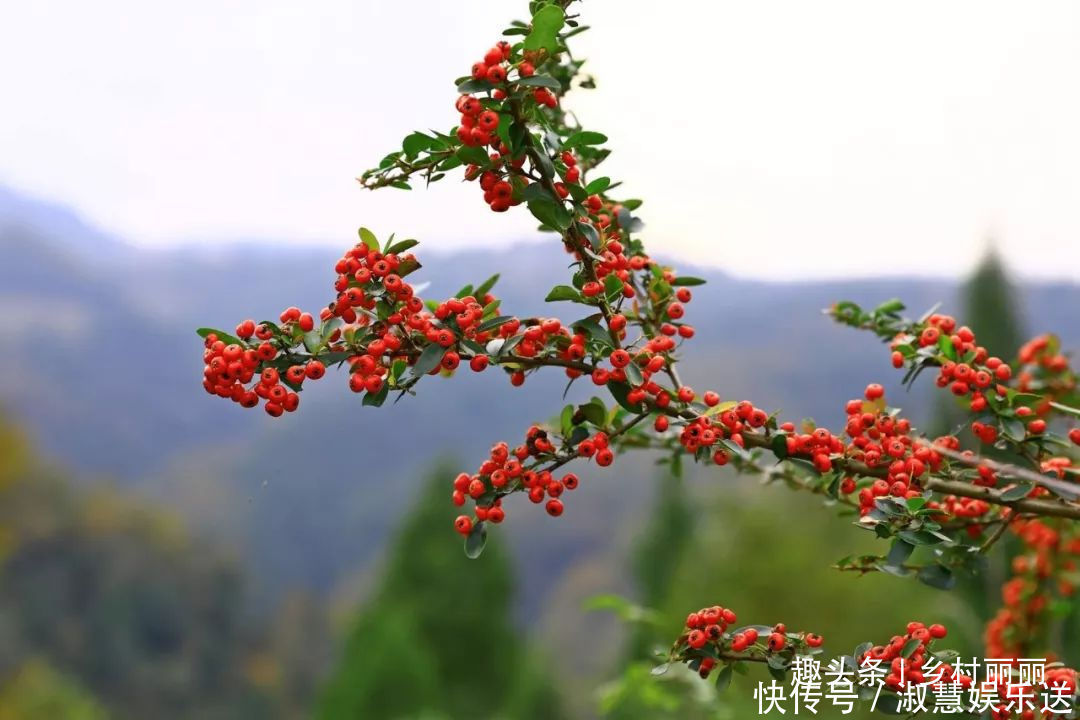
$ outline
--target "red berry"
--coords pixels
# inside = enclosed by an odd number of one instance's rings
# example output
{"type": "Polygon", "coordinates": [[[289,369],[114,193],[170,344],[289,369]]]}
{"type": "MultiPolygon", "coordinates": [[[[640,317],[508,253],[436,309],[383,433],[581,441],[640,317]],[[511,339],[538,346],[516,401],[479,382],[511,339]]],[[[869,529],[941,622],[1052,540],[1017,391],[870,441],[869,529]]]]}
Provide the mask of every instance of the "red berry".
{"type": "Polygon", "coordinates": [[[613,366],[617,368],[624,368],[630,363],[630,354],[625,350],[620,348],[612,352],[610,356],[610,360],[613,366]]]}
{"type": "Polygon", "coordinates": [[[491,110],[486,110],[479,115],[477,119],[477,126],[488,132],[493,132],[497,127],[499,123],[499,114],[491,110]]]}
{"type": "Polygon", "coordinates": [[[471,533],[473,526],[472,518],[462,515],[457,517],[454,523],[455,530],[462,535],[467,535],[471,533]]]}
{"type": "Polygon", "coordinates": [[[545,509],[550,516],[557,517],[563,513],[563,503],[557,499],[550,499],[545,505],[545,509]]]}
{"type": "Polygon", "coordinates": [[[310,360],[305,367],[305,373],[307,377],[313,380],[317,380],[325,375],[325,367],[323,363],[317,360],[310,360]]]}

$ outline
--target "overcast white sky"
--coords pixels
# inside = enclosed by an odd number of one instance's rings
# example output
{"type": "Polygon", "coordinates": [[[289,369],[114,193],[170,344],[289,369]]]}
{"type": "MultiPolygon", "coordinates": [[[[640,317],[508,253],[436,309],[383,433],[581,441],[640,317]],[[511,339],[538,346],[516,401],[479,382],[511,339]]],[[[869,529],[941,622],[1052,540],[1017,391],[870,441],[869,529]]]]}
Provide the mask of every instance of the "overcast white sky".
{"type": "MultiPolygon", "coordinates": [[[[582,119],[611,137],[610,173],[647,202],[641,210],[652,250],[754,277],[825,277],[904,272],[952,275],[969,267],[990,234],[1021,274],[1080,279],[1080,2],[814,0],[681,1],[590,0],[577,6],[592,29],[575,44],[599,78],[599,90],[570,96],[582,119]]],[[[454,124],[452,78],[466,71],[527,3],[502,0],[326,0],[319,2],[189,0],[185,2],[37,0],[0,3],[0,183],[73,206],[93,222],[138,244],[161,245],[235,237],[267,237],[292,242],[352,242],[357,225],[414,236],[441,247],[508,243],[528,236],[534,224],[526,212],[492,215],[472,187],[447,180],[428,191],[363,193],[352,180],[413,129],[454,124]]]]}

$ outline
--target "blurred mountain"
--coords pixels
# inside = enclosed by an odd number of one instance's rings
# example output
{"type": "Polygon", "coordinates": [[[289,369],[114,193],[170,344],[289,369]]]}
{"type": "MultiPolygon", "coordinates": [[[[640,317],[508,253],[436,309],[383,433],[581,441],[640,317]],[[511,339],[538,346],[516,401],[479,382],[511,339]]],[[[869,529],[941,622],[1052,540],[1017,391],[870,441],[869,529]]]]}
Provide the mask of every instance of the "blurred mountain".
{"type": "MultiPolygon", "coordinates": [[[[200,386],[201,348],[193,329],[199,326],[230,328],[240,319],[274,317],[288,304],[315,311],[331,298],[332,265],[352,237],[314,249],[253,242],[160,251],[138,249],[91,227],[65,209],[0,190],[0,312],[5,319],[0,396],[46,451],[84,473],[108,474],[185,512],[199,528],[236,544],[268,598],[295,585],[326,593],[376,567],[381,549],[433,459],[451,455],[471,469],[494,441],[519,439],[529,420],[544,420],[558,411],[566,379],[552,371],[515,390],[498,371],[425,382],[420,396],[378,410],[362,407],[341,376],[328,378],[304,391],[299,416],[276,421],[205,395],[200,386]]],[[[928,408],[926,385],[903,398],[886,354],[872,338],[834,326],[819,311],[842,297],[870,304],[901,296],[917,314],[939,301],[954,309],[955,283],[906,278],[785,284],[738,280],[713,270],[683,267],[681,273],[706,277],[688,311],[698,330],[685,362],[684,378],[700,391],[712,387],[728,398],[750,398],[791,418],[809,416],[836,426],[843,417],[843,402],[871,381],[882,381],[916,419],[928,408]]],[[[575,593],[619,589],[603,584],[619,572],[593,572],[585,583],[569,569],[603,566],[626,547],[651,495],[652,467],[639,458],[603,471],[589,467],[564,516],[555,521],[524,502],[509,502],[507,524],[495,532],[493,542],[507,542],[523,561],[520,613],[544,613],[545,602],[576,582],[575,593]]],[[[574,308],[542,303],[547,287],[565,280],[566,256],[556,242],[517,243],[497,251],[443,253],[430,241],[417,249],[424,267],[415,278],[432,282],[426,297],[445,297],[463,285],[502,271],[497,291],[509,313],[565,314],[574,308]]],[[[1070,348],[1080,344],[1080,286],[1073,284],[1021,285],[1023,324],[1034,332],[1056,329],[1070,348]]],[[[578,382],[567,397],[589,397],[591,388],[578,382]]]]}

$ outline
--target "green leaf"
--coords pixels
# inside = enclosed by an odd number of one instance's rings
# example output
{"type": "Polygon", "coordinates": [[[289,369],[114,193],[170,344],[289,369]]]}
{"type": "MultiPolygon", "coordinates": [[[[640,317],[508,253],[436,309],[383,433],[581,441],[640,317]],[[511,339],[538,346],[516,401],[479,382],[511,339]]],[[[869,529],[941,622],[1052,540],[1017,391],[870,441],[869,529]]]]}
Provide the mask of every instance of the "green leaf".
{"type": "Polygon", "coordinates": [[[599,428],[604,428],[607,415],[607,408],[603,401],[598,398],[594,397],[586,404],[579,407],[588,422],[599,428]]]}
{"type": "Polygon", "coordinates": [[[630,362],[624,369],[628,383],[633,387],[638,387],[644,383],[644,377],[639,367],[634,362],[630,362]]]}
{"type": "Polygon", "coordinates": [[[445,353],[445,349],[436,343],[431,343],[421,353],[411,371],[412,375],[419,378],[433,370],[440,365],[442,358],[445,353]]]}
{"type": "Polygon", "coordinates": [[[403,149],[410,160],[418,156],[420,152],[431,149],[437,141],[421,132],[417,131],[407,136],[403,141],[403,149]]]}
{"type": "Polygon", "coordinates": [[[951,590],[955,585],[955,578],[952,572],[947,568],[937,564],[925,566],[918,571],[918,579],[928,586],[943,590],[951,590]]]}
{"type": "Polygon", "coordinates": [[[601,133],[593,131],[579,131],[570,135],[563,143],[563,148],[568,149],[580,146],[595,145],[603,144],[608,140],[607,136],[601,133]]]}
{"type": "Polygon", "coordinates": [[[678,276],[672,280],[671,285],[676,286],[695,286],[705,284],[706,280],[700,278],[688,276],[678,276]]]}
{"type": "Polygon", "coordinates": [[[1001,430],[1005,436],[1017,442],[1022,441],[1026,434],[1026,426],[1020,420],[1013,418],[1004,418],[1002,422],[1001,430]]]}
{"type": "Polygon", "coordinates": [[[941,334],[938,339],[937,346],[941,353],[949,360],[957,361],[956,350],[949,335],[941,334]]]}
{"type": "Polygon", "coordinates": [[[908,510],[914,512],[920,510],[927,502],[927,498],[921,496],[918,496],[907,499],[906,503],[908,510]]]}
{"type": "Polygon", "coordinates": [[[913,653],[922,645],[921,641],[917,638],[910,638],[904,645],[901,651],[901,657],[905,658],[910,658],[913,653]]]}
{"type": "Polygon", "coordinates": [[[780,459],[783,459],[787,457],[787,451],[788,447],[786,434],[776,434],[773,438],[770,444],[770,447],[775,456],[780,459]]]}
{"type": "Polygon", "coordinates": [[[1080,416],[1080,409],[1076,408],[1056,402],[1049,402],[1050,406],[1060,411],[1077,416],[1080,416]]]}
{"type": "Polygon", "coordinates": [[[540,74],[522,78],[517,81],[517,84],[530,87],[544,87],[556,90],[561,89],[561,83],[557,80],[549,75],[540,74]]]}
{"type": "Polygon", "coordinates": [[[548,227],[560,231],[566,230],[571,224],[572,216],[561,201],[555,201],[547,197],[542,196],[527,202],[530,212],[542,223],[548,227]]]}
{"type": "Polygon", "coordinates": [[[584,302],[584,298],[578,290],[570,286],[562,285],[558,285],[553,288],[545,298],[545,302],[567,301],[580,302],[584,302]]]}
{"type": "Polygon", "coordinates": [[[633,605],[630,601],[619,595],[610,593],[591,596],[584,601],[581,608],[586,612],[607,611],[612,612],[620,616],[626,616],[631,612],[633,605]]]}
{"type": "Polygon", "coordinates": [[[896,314],[905,309],[904,303],[898,299],[894,298],[882,303],[875,308],[874,312],[880,314],[896,314]]]}
{"type": "Polygon", "coordinates": [[[478,326],[477,330],[481,332],[493,329],[500,326],[513,319],[512,316],[497,316],[484,321],[478,326]]]}
{"type": "Polygon", "coordinates": [[[232,335],[223,331],[212,328],[203,327],[196,330],[197,334],[204,339],[210,334],[215,334],[219,340],[228,345],[232,344],[243,345],[243,343],[239,339],[232,335]]]}
{"type": "Polygon", "coordinates": [[[651,668],[650,674],[654,676],[660,676],[666,673],[670,666],[670,663],[664,663],[651,668]]]}
{"type": "Polygon", "coordinates": [[[387,398],[389,390],[389,383],[384,383],[378,392],[374,394],[368,393],[365,394],[362,401],[362,405],[377,407],[381,406],[387,398]]]}
{"type": "Polygon", "coordinates": [[[907,714],[907,710],[901,708],[901,699],[900,695],[882,694],[877,698],[876,710],[882,714],[895,715],[903,715],[907,714]]]}
{"type": "Polygon", "coordinates": [[[718,671],[715,681],[715,685],[718,692],[722,692],[727,689],[731,682],[733,675],[733,667],[729,664],[724,667],[719,673],[718,671]]]}
{"type": "Polygon", "coordinates": [[[1034,486],[1032,483],[1021,483],[1001,493],[1000,497],[1002,500],[1011,502],[1025,498],[1030,493],[1034,486]]]}
{"type": "Polygon", "coordinates": [[[379,250],[379,244],[375,235],[368,228],[361,227],[359,230],[359,236],[361,240],[369,249],[377,251],[379,250]]]}
{"type": "Polygon", "coordinates": [[[488,91],[494,88],[492,84],[485,80],[470,79],[460,83],[457,87],[457,91],[461,94],[469,94],[488,91]]]}
{"type": "Polygon", "coordinates": [[[456,151],[456,155],[463,163],[472,165],[485,166],[490,162],[490,156],[480,147],[463,146],[456,151]]]}
{"type": "Polygon", "coordinates": [[[893,543],[887,556],[886,562],[889,566],[896,567],[902,567],[909,558],[914,550],[914,545],[898,537],[893,543]]]}
{"type": "Polygon", "coordinates": [[[487,294],[495,285],[500,278],[500,274],[496,273],[475,288],[473,293],[478,299],[487,294]]]}
{"type": "Polygon", "coordinates": [[[524,334],[517,334],[505,340],[500,346],[497,353],[498,357],[509,355],[512,351],[524,338],[524,334]]]}
{"type": "Polygon", "coordinates": [[[573,425],[572,421],[574,413],[574,406],[568,403],[562,410],[560,414],[560,428],[564,437],[569,436],[573,429],[573,425]]]}
{"type": "Polygon", "coordinates": [[[388,254],[398,254],[418,245],[419,241],[412,239],[406,239],[393,243],[387,247],[385,253],[388,254]]]}
{"type": "Polygon", "coordinates": [[[608,381],[607,386],[612,395],[620,406],[633,413],[638,413],[641,408],[630,404],[627,398],[630,388],[626,383],[612,381],[608,381]]]}
{"type": "Polygon", "coordinates": [[[924,530],[911,531],[909,530],[904,530],[897,533],[897,536],[906,542],[916,546],[925,545],[934,545],[943,542],[942,538],[931,532],[924,530]]]}
{"type": "Polygon", "coordinates": [[[529,50],[546,49],[551,53],[557,48],[558,33],[563,27],[565,19],[564,11],[556,5],[548,4],[540,8],[533,16],[530,31],[524,41],[524,49],[529,50]]]}
{"type": "Polygon", "coordinates": [[[624,285],[622,280],[614,273],[610,273],[604,277],[603,285],[605,295],[609,303],[614,303],[622,294],[624,285]]]}
{"type": "Polygon", "coordinates": [[[481,521],[475,524],[469,535],[465,538],[464,547],[466,556],[471,559],[475,559],[480,556],[486,544],[487,538],[487,532],[485,523],[481,521]]]}
{"type": "Polygon", "coordinates": [[[582,222],[577,222],[576,227],[578,231],[587,241],[594,250],[599,251],[600,243],[600,237],[597,231],[591,224],[582,222]]]}
{"type": "Polygon", "coordinates": [[[594,341],[607,345],[611,345],[611,336],[608,330],[601,325],[598,319],[601,316],[597,315],[574,322],[571,326],[576,331],[587,335],[594,341]]]}
{"type": "Polygon", "coordinates": [[[605,190],[610,186],[611,182],[610,177],[600,177],[588,183],[585,188],[586,192],[590,194],[602,193],[605,190]]]}
{"type": "Polygon", "coordinates": [[[308,352],[314,354],[320,349],[323,343],[323,337],[321,332],[317,330],[312,330],[312,331],[305,333],[303,337],[303,343],[308,352]]]}

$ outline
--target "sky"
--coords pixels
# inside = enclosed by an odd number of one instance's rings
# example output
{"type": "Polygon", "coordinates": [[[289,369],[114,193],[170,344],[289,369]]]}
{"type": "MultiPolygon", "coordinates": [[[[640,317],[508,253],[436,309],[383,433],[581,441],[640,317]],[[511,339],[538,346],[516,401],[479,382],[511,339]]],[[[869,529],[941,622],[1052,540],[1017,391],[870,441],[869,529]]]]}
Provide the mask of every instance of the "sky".
{"type": "MultiPolygon", "coordinates": [[[[598,79],[597,91],[573,91],[568,102],[587,126],[605,132],[614,150],[606,172],[625,183],[626,194],[643,198],[644,239],[652,252],[749,277],[784,279],[913,273],[948,277],[968,270],[991,239],[1021,276],[1080,279],[1080,2],[814,0],[693,1],[589,0],[576,6],[591,29],[572,45],[598,79]]],[[[495,215],[484,206],[478,187],[448,179],[428,190],[363,192],[353,180],[415,129],[450,128],[456,121],[452,80],[483,55],[510,19],[524,15],[525,0],[325,0],[313,4],[267,0],[190,0],[186,2],[38,0],[0,3],[0,184],[72,206],[91,222],[138,245],[163,246],[257,238],[296,243],[350,243],[360,225],[442,247],[501,246],[537,236],[527,211],[495,215]]]]}

